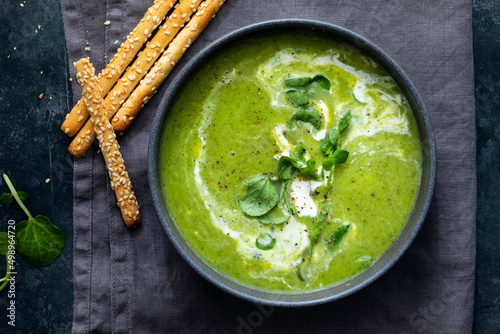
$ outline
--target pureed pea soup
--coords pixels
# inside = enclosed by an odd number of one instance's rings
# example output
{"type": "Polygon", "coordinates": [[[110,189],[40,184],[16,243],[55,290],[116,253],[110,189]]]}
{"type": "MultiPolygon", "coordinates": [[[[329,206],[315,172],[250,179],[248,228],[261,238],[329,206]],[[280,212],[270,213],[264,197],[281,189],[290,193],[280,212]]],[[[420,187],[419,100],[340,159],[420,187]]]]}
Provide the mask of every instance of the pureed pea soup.
{"type": "Polygon", "coordinates": [[[420,183],[422,162],[420,140],[414,118],[406,99],[391,77],[370,58],[351,46],[317,33],[281,32],[239,41],[206,64],[183,89],[170,114],[163,133],[160,158],[162,187],[171,216],[189,245],[208,263],[222,273],[244,284],[263,289],[294,292],[318,289],[336,284],[365,270],[387,250],[405,225],[415,203],[420,183]]]}

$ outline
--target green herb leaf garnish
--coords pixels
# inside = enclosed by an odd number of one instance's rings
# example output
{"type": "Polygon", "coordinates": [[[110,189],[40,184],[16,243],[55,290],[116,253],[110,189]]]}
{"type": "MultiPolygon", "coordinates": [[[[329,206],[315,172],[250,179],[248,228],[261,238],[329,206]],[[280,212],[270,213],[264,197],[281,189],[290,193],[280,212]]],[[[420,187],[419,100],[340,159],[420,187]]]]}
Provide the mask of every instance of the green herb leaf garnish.
{"type": "Polygon", "coordinates": [[[278,171],[279,179],[282,180],[292,180],[296,172],[296,168],[295,167],[292,163],[290,158],[285,156],[281,156],[279,160],[278,165],[278,171]]]}
{"type": "Polygon", "coordinates": [[[277,240],[267,233],[261,233],[256,240],[256,247],[261,250],[268,250],[272,249],[275,245],[277,240]]]}
{"type": "Polygon", "coordinates": [[[310,93],[314,92],[316,86],[328,91],[331,85],[329,79],[322,75],[317,75],[313,78],[309,77],[301,77],[291,78],[285,79],[285,85],[292,87],[303,87],[305,91],[310,93]]]}
{"type": "Polygon", "coordinates": [[[347,113],[340,119],[338,126],[338,131],[341,132],[347,127],[351,119],[351,110],[349,109],[347,113]]]}
{"type": "Polygon", "coordinates": [[[294,90],[290,90],[286,92],[288,98],[294,103],[300,106],[305,105],[310,103],[310,101],[308,97],[306,96],[301,92],[294,90]]]}
{"type": "Polygon", "coordinates": [[[289,212],[285,205],[282,201],[280,201],[277,206],[272,209],[267,213],[262,216],[257,217],[257,220],[261,223],[267,225],[279,225],[283,224],[289,220],[290,216],[289,212]]]}
{"type": "Polygon", "coordinates": [[[33,217],[21,200],[19,194],[15,189],[7,175],[3,173],[3,177],[10,190],[13,197],[28,217],[28,220],[16,224],[16,236],[15,234],[16,249],[20,256],[34,266],[47,266],[53,263],[60,255],[65,245],[65,238],[63,232],[57,227],[53,225],[47,217],[40,215],[33,217]]]}
{"type": "Polygon", "coordinates": [[[347,232],[350,225],[351,224],[347,224],[340,226],[337,230],[333,232],[328,241],[327,245],[328,249],[333,250],[337,247],[347,232]]]}
{"type": "Polygon", "coordinates": [[[304,152],[305,154],[305,149],[302,142],[298,142],[296,147],[298,156],[299,158],[303,158],[304,152]]]}
{"type": "Polygon", "coordinates": [[[311,241],[311,245],[315,245],[323,231],[322,224],[320,223],[315,222],[311,228],[309,230],[309,237],[311,241]]]}
{"type": "Polygon", "coordinates": [[[349,109],[345,115],[340,119],[337,127],[328,130],[326,138],[322,141],[320,145],[320,150],[328,157],[323,161],[321,174],[322,176],[324,170],[330,171],[330,174],[328,178],[328,183],[330,186],[333,176],[333,171],[332,169],[335,165],[345,163],[349,155],[349,151],[337,149],[340,138],[341,133],[348,125],[351,119],[351,110],[349,109]]]}
{"type": "Polygon", "coordinates": [[[317,179],[318,177],[317,171],[315,167],[316,165],[316,161],[312,159],[310,159],[304,162],[304,160],[300,160],[292,159],[292,164],[303,174],[308,177],[312,179],[317,179]]]}
{"type": "Polygon", "coordinates": [[[328,131],[327,136],[328,140],[336,147],[338,144],[340,137],[340,131],[336,128],[332,128],[328,131]]]}
{"type": "Polygon", "coordinates": [[[245,198],[239,202],[239,204],[244,213],[250,216],[262,216],[271,210],[279,202],[279,195],[275,185],[271,183],[268,177],[259,177],[247,183],[247,192],[245,198]]]}
{"type": "Polygon", "coordinates": [[[336,149],[336,145],[335,147],[328,139],[323,139],[320,143],[320,149],[324,154],[328,156],[329,155],[336,149]]]}
{"type": "MultiPolygon", "coordinates": [[[[12,204],[14,200],[12,194],[13,193],[5,193],[1,195],[0,196],[0,204],[4,205],[8,205],[12,204]]],[[[21,201],[24,202],[29,198],[29,194],[28,193],[21,191],[17,191],[18,195],[21,201]]]]}
{"type": "Polygon", "coordinates": [[[301,173],[310,178],[314,179],[318,178],[317,172],[315,166],[317,161],[310,159],[306,161],[302,159],[298,159],[286,156],[281,156],[278,164],[278,168],[280,177],[280,179],[284,180],[288,180],[294,177],[295,171],[291,166],[291,165],[301,172],[301,173]]]}
{"type": "Polygon", "coordinates": [[[303,252],[301,256],[301,260],[297,268],[296,273],[299,279],[304,281],[307,277],[308,268],[310,263],[313,252],[314,247],[317,243],[323,231],[324,220],[325,221],[327,217],[327,213],[325,212],[319,214],[314,220],[311,227],[309,229],[308,236],[309,234],[310,242],[309,247],[303,252]]]}
{"type": "Polygon", "coordinates": [[[291,78],[285,79],[285,84],[292,87],[303,86],[307,84],[311,81],[311,77],[298,77],[296,78],[291,78]]]}
{"type": "Polygon", "coordinates": [[[299,122],[309,123],[313,125],[317,130],[321,127],[321,118],[317,109],[313,107],[309,107],[309,108],[300,109],[299,111],[294,114],[290,120],[290,122],[296,121],[299,122]]]}
{"type": "Polygon", "coordinates": [[[338,164],[342,164],[346,162],[349,155],[349,152],[345,150],[339,149],[340,150],[336,150],[323,161],[323,168],[326,170],[330,170],[333,166],[338,164]]]}
{"type": "Polygon", "coordinates": [[[325,90],[330,90],[330,85],[331,87],[330,80],[328,79],[322,75],[317,75],[311,80],[311,84],[316,83],[318,84],[318,86],[325,90]]]}

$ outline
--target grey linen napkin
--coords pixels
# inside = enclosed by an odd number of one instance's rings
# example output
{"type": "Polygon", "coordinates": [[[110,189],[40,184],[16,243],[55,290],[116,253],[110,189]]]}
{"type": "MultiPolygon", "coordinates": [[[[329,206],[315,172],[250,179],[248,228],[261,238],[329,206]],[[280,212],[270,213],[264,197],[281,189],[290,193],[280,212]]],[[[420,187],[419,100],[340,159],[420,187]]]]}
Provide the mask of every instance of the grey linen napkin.
{"type": "MultiPolygon", "coordinates": [[[[144,224],[135,230],[126,230],[116,206],[114,194],[109,185],[103,160],[96,146],[83,158],[74,162],[74,332],[155,333],[325,333],[470,333],[472,329],[474,290],[476,189],[471,2],[466,0],[318,1],[278,0],[228,0],[208,27],[188,51],[156,95],[146,106],[132,127],[119,139],[124,157],[141,209],[144,224]],[[217,289],[194,272],[176,252],[165,235],[157,219],[148,188],[146,158],[149,132],[160,100],[174,76],[193,55],[215,39],[238,28],[261,21],[284,18],[314,19],[339,25],[364,36],[386,51],[405,71],[418,89],[428,109],[437,143],[437,183],[431,209],[419,235],[402,259],[382,277],[366,288],[344,299],[319,306],[294,309],[264,307],[241,300],[217,289]]],[[[88,55],[99,72],[110,59],[119,45],[151,4],[153,0],[61,0],[70,63],[88,55]]],[[[81,94],[70,66],[75,103],[81,94]]]]}

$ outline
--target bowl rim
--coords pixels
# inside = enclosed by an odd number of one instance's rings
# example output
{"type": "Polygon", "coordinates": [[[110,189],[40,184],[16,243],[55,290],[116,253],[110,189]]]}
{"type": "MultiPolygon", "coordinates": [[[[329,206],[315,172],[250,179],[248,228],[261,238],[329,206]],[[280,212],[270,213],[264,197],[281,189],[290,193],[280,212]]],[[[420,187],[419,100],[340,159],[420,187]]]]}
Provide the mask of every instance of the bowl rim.
{"type": "MultiPolygon", "coordinates": [[[[385,273],[397,262],[413,241],[421,228],[430,206],[434,190],[436,174],[436,150],[434,137],[427,111],[415,87],[397,63],[378,47],[363,37],[345,28],[329,23],[319,21],[300,19],[283,19],[260,22],[240,28],[221,37],[211,43],[190,59],[173,80],[163,97],[156,113],[148,144],[148,181],[155,209],[160,223],[171,242],[179,253],[197,273],[219,288],[231,294],[252,302],[266,305],[288,307],[317,305],[339,299],[355,293],[373,282],[385,273]],[[178,92],[190,78],[192,71],[202,66],[203,61],[210,58],[231,44],[259,33],[285,30],[288,29],[318,31],[349,43],[371,57],[389,73],[400,87],[408,100],[418,124],[424,158],[427,160],[426,185],[423,190],[423,174],[417,201],[420,200],[418,213],[413,212],[415,223],[409,228],[411,217],[403,228],[408,230],[399,244],[381,265],[369,272],[376,264],[361,273],[370,272],[361,281],[351,286],[347,283],[357,278],[359,274],[335,285],[321,289],[296,293],[269,291],[252,287],[234,280],[215,270],[193,251],[185,240],[183,245],[177,236],[181,233],[173,228],[175,224],[169,215],[162,193],[157,158],[162,136],[162,130],[169,113],[167,108],[176,98],[178,92]],[[344,285],[344,290],[330,294],[321,293],[344,285]],[[203,263],[208,267],[203,269],[203,263]],[[296,300],[296,296],[302,296],[296,300]]],[[[391,246],[375,263],[379,262],[395,246],[391,246]]]]}

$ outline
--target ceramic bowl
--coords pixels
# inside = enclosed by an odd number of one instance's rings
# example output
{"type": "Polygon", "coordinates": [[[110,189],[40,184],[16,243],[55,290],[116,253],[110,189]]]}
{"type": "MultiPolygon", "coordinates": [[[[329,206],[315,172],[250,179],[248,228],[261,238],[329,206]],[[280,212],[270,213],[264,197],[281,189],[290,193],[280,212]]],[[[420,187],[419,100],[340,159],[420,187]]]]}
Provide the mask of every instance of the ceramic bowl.
{"type": "Polygon", "coordinates": [[[171,84],[163,98],[155,119],[149,143],[148,164],[150,188],[160,223],[174,246],[181,255],[199,274],[218,287],[232,294],[253,302],[277,306],[305,306],[333,301],[356,292],[374,281],[387,271],[406,251],[416,236],[424,220],[430,204],[435,181],[436,156],[435,145],[427,112],[421,99],[414,86],[402,70],[389,56],[376,46],[362,37],[344,28],[316,21],[300,20],[281,20],[260,23],[237,30],[212,43],[190,60],[171,84]],[[180,233],[169,213],[169,209],[166,205],[160,181],[159,153],[163,129],[172,106],[182,88],[197,70],[217,53],[221,52],[231,44],[246,38],[269,32],[289,31],[291,30],[321,32],[356,47],[373,59],[391,75],[404,93],[413,111],[420,132],[423,159],[422,180],[417,200],[413,212],[399,237],[383,256],[376,261],[372,266],[360,274],[337,285],[310,292],[292,293],[268,292],[239,283],[212,268],[191,249],[180,233]]]}

